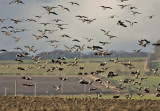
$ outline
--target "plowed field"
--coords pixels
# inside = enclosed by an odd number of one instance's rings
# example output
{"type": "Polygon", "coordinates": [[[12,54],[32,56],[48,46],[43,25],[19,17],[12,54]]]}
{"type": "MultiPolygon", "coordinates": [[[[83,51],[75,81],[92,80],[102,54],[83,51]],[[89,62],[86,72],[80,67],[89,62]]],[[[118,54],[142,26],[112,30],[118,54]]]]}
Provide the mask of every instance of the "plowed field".
{"type": "Polygon", "coordinates": [[[18,97],[10,96],[1,96],[0,99],[0,111],[71,111],[69,110],[74,111],[160,111],[160,101],[158,100],[127,100],[111,99],[107,99],[89,98],[68,98],[50,97],[40,97],[16,96],[18,97]]]}

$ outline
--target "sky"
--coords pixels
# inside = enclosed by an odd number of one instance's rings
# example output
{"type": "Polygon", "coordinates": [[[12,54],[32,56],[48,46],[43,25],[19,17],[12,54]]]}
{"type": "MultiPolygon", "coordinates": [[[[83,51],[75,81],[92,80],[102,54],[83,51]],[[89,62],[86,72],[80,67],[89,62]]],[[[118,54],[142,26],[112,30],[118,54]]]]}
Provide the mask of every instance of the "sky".
{"type": "MultiPolygon", "coordinates": [[[[124,2],[120,2],[120,0],[21,0],[26,4],[17,4],[13,3],[9,5],[8,2],[13,0],[0,0],[0,12],[1,14],[0,19],[9,19],[0,23],[0,28],[4,26],[12,26],[16,29],[27,29],[28,31],[17,33],[13,33],[9,36],[6,36],[4,33],[0,32],[0,49],[5,49],[9,51],[15,51],[14,48],[17,47],[21,47],[25,51],[29,51],[23,46],[34,46],[34,49],[38,49],[37,53],[56,50],[50,43],[45,41],[56,40],[60,42],[54,43],[54,45],[58,45],[58,49],[68,49],[63,46],[65,45],[69,47],[73,47],[75,45],[85,45],[85,49],[83,52],[87,52],[91,51],[86,48],[86,47],[96,45],[102,46],[104,50],[127,51],[131,52],[137,49],[141,49],[146,52],[153,52],[154,48],[151,44],[154,43],[160,39],[159,35],[160,23],[160,12],[159,14],[160,0],[129,0],[124,2]],[[44,38],[38,40],[31,34],[40,35],[42,34],[38,30],[38,29],[42,30],[46,29],[57,30],[57,31],[51,34],[47,33],[48,39],[44,38]],[[82,15],[86,16],[90,19],[97,19],[90,24],[84,23],[75,17],[77,15],[82,15]],[[57,28],[56,23],[57,22],[51,21],[57,18],[63,20],[62,24],[69,24],[63,27],[68,28],[62,31],[57,28]],[[53,6],[59,8],[53,9],[58,15],[48,15],[46,11],[42,6],[53,6]],[[29,18],[34,19],[37,21],[36,23],[32,22],[25,22],[27,21],[21,23],[15,24],[10,19],[23,19],[23,21],[29,18]],[[139,45],[138,40],[144,39],[143,38],[148,40],[152,43],[145,48],[139,45]],[[110,32],[109,34],[117,36],[117,38],[110,39],[99,29],[103,29],[110,32]],[[129,8],[132,6],[138,8],[133,10],[142,13],[134,16],[129,8]],[[127,26],[127,27],[118,26],[117,23],[119,20],[123,21],[127,26]],[[57,5],[62,5],[69,8],[70,12],[63,10],[57,5]],[[103,46],[98,42],[101,41],[110,42],[110,44],[103,46]],[[132,22],[139,22],[132,26],[124,20],[134,21],[132,22]],[[59,35],[66,34],[73,38],[61,38],[59,35]],[[81,6],[72,5],[68,2],[72,1],[77,2],[81,6]],[[112,9],[103,10],[100,6],[112,7],[112,9]],[[16,43],[15,40],[12,36],[22,38],[16,43]],[[94,40],[89,43],[85,38],[91,38],[94,40]],[[73,39],[77,39],[82,41],[78,43],[76,42],[72,42],[73,39]],[[45,27],[39,23],[51,23],[45,27]],[[122,9],[119,5],[123,5],[130,5],[122,9]],[[113,15],[117,15],[118,17],[107,19],[109,17],[113,15]],[[42,15],[42,18],[38,19],[34,16],[42,15]],[[151,19],[146,18],[152,15],[156,15],[151,19]]],[[[1,32],[7,29],[0,29],[1,32]]],[[[8,31],[13,29],[8,29],[8,31]]]]}

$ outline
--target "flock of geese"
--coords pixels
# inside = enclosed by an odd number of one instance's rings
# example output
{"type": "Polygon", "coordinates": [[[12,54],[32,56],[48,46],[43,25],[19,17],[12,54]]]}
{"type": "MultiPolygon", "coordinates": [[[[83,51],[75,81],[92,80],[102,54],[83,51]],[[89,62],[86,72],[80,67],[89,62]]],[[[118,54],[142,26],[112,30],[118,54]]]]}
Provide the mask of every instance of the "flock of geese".
{"type": "MultiPolygon", "coordinates": [[[[43,25],[44,29],[39,30],[41,29],[36,30],[40,33],[39,35],[35,34],[32,34],[33,38],[35,38],[37,41],[42,38],[47,39],[45,43],[49,43],[51,47],[56,49],[62,43],[60,42],[62,41],[53,39],[49,40],[50,39],[49,35],[51,35],[57,32],[58,31],[63,33],[63,30],[67,30],[69,29],[65,27],[70,25],[66,23],[64,18],[58,18],[59,12],[56,11],[57,7],[61,9],[67,13],[71,13],[73,11],[69,8],[72,6],[76,6],[80,8],[81,4],[77,2],[68,2],[68,6],[64,6],[60,4],[56,6],[41,6],[42,9],[44,9],[44,13],[40,15],[33,16],[32,18],[21,19],[5,18],[1,18],[0,21],[1,23],[10,21],[17,25],[24,22],[28,22],[28,24],[32,22],[41,25],[43,25]],[[47,23],[48,22],[40,22],[39,24],[39,20],[44,16],[48,16],[44,14],[52,15],[56,18],[54,19],[47,23]],[[54,25],[58,28],[56,29],[47,29],[46,27],[51,24],[56,24],[54,25]],[[56,22],[54,23],[51,22],[56,22]]],[[[89,73],[85,73],[79,72],[78,75],[82,75],[82,78],[78,78],[79,82],[79,84],[91,85],[95,82],[98,83],[106,88],[110,89],[110,81],[99,76],[99,74],[104,73],[109,73],[105,76],[108,78],[112,78],[118,76],[115,72],[109,71],[109,67],[106,66],[108,62],[101,62],[100,65],[101,69],[89,73]],[[85,75],[90,75],[96,77],[96,79],[92,81],[85,79],[85,75]]],[[[99,45],[87,46],[87,44],[83,44],[82,41],[76,38],[70,37],[72,36],[65,34],[63,34],[58,37],[63,38],[70,39],[70,41],[75,43],[75,45],[71,47],[64,44],[63,45],[64,49],[65,49],[69,52],[73,51],[74,52],[83,51],[84,49],[88,49],[93,53],[98,56],[103,56],[103,57],[114,54],[105,49],[104,51],[104,47],[108,44],[111,44],[111,42],[102,41],[98,41],[98,37],[97,40],[99,43],[99,45]],[[79,45],[78,43],[82,44],[83,45],[79,45]]],[[[39,69],[43,68],[44,70],[48,64],[57,64],[57,66],[46,69],[46,72],[54,72],[54,70],[58,70],[60,71],[64,70],[63,66],[65,63],[68,67],[70,66],[74,67],[75,66],[79,67],[80,70],[84,70],[86,66],[79,66],[78,61],[78,56],[75,57],[73,62],[69,63],[66,62],[67,58],[62,56],[60,51],[59,50],[56,54],[60,56],[56,59],[53,59],[49,62],[42,64],[42,60],[44,60],[44,58],[39,56],[35,56],[31,59],[36,63],[34,64],[39,65],[39,69]]],[[[131,74],[132,74],[134,78],[127,78],[124,80],[117,81],[119,85],[114,88],[117,92],[120,92],[126,89],[126,87],[122,85],[130,83],[138,90],[136,91],[140,91],[142,92],[137,95],[143,96],[144,93],[150,93],[150,88],[148,87],[142,87],[141,85],[143,81],[144,80],[148,78],[149,77],[141,77],[140,74],[140,70],[136,70],[138,71],[132,71],[131,74]]],[[[4,26],[2,27],[1,28],[1,32],[3,36],[7,36],[12,37],[16,44],[17,43],[24,38],[19,37],[15,37],[14,34],[30,31],[29,29],[15,29],[15,26],[4,26]]],[[[30,55],[30,53],[35,53],[40,49],[35,49],[35,48],[34,44],[33,46],[27,46],[15,47],[14,50],[16,50],[20,51],[20,53],[16,55],[16,57],[15,61],[22,63],[23,63],[23,59],[21,58],[24,58],[30,55]],[[26,50],[28,51],[24,51],[24,49],[26,50]]],[[[129,0],[115,0],[119,3],[118,4],[117,6],[121,8],[123,11],[123,9],[128,7],[129,11],[134,16],[139,15],[137,14],[142,15],[142,13],[137,11],[138,8],[130,5],[126,5],[125,3],[131,1],[129,0]],[[120,6],[119,2],[122,3],[120,6]]],[[[86,16],[82,15],[75,15],[75,19],[80,22],[88,24],[88,25],[96,21],[99,18],[90,18],[86,16]]],[[[135,26],[133,25],[139,23],[135,21],[123,20],[118,20],[116,25],[122,26],[120,27],[126,28],[130,26],[135,26]]],[[[137,43],[143,48],[135,50],[134,50],[137,54],[144,48],[152,42],[146,39],[140,39],[142,40],[137,40],[137,43]]],[[[116,38],[118,39],[119,38],[115,35],[111,34],[110,35],[111,31],[101,28],[100,27],[99,31],[110,39],[116,38]]],[[[20,5],[24,5],[28,3],[26,1],[18,0],[13,0],[9,2],[8,1],[9,6],[15,4],[20,5]]],[[[129,67],[127,68],[132,69],[136,66],[130,61],[126,61],[128,62],[120,63],[125,66],[123,67],[129,67]]],[[[154,85],[157,97],[160,97],[160,84],[156,85],[154,85]]],[[[83,37],[83,39],[89,43],[92,43],[95,39],[87,37],[83,37]]],[[[113,8],[109,6],[98,6],[104,10],[113,10],[113,8]]],[[[34,68],[32,67],[28,67],[28,69],[24,68],[20,66],[16,68],[21,71],[25,71],[34,68]]],[[[112,15],[105,19],[112,19],[117,18],[120,16],[118,15],[112,15]]],[[[69,78],[63,77],[59,77],[60,82],[61,81],[67,81],[68,79],[69,78]]],[[[53,86],[56,90],[57,91],[61,90],[61,85],[53,86]]],[[[21,79],[28,80],[32,80],[32,78],[27,76],[25,76],[21,79]]],[[[148,19],[152,19],[155,15],[145,16],[144,18],[148,19]]],[[[116,63],[118,62],[118,58],[116,59],[110,59],[110,62],[116,63]]],[[[159,70],[157,69],[151,69],[151,73],[155,74],[159,70]]],[[[97,88],[94,87],[89,89],[90,92],[95,91],[96,93],[97,88]]],[[[34,84],[23,84],[24,87],[34,86],[34,84]]],[[[153,46],[160,46],[160,43],[152,43],[153,46]]],[[[6,49],[2,49],[1,48],[0,53],[7,51],[6,49]]],[[[115,98],[119,98],[120,96],[121,95],[116,95],[112,97],[115,98]]],[[[98,93],[97,96],[101,98],[101,93],[98,93]]],[[[127,97],[127,98],[131,98],[131,97],[130,93],[127,97]]],[[[45,54],[49,54],[48,52],[45,54]]]]}

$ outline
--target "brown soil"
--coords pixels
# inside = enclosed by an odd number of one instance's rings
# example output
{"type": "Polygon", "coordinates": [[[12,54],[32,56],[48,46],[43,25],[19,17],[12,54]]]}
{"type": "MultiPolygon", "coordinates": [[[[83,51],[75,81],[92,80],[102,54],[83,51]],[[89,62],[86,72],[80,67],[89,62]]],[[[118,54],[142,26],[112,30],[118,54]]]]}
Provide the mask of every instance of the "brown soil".
{"type": "Polygon", "coordinates": [[[10,96],[0,96],[0,111],[160,111],[160,101],[156,100],[121,100],[109,99],[85,98],[67,98],[49,97],[41,97],[17,96],[18,97],[10,96]]]}

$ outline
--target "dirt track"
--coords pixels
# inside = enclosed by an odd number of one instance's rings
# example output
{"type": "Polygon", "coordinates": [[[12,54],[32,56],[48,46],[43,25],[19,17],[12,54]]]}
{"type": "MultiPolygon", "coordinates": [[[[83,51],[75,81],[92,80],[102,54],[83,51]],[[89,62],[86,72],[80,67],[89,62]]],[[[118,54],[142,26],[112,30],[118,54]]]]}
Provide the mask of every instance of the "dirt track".
{"type": "Polygon", "coordinates": [[[80,99],[74,98],[67,98],[49,97],[18,97],[10,96],[4,97],[6,96],[0,96],[0,111],[70,111],[68,110],[77,111],[95,111],[93,110],[100,111],[98,110],[105,111],[156,111],[160,110],[160,101],[156,100],[121,100],[105,99],[107,100],[94,98],[93,99],[89,98],[78,98],[80,99]]]}

